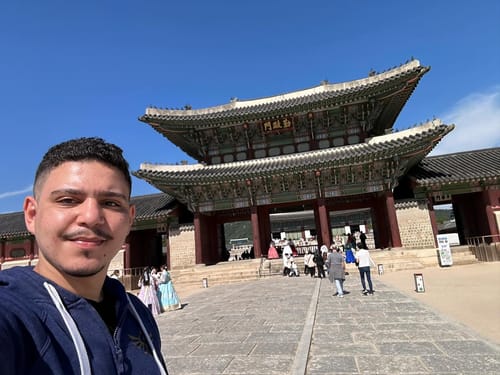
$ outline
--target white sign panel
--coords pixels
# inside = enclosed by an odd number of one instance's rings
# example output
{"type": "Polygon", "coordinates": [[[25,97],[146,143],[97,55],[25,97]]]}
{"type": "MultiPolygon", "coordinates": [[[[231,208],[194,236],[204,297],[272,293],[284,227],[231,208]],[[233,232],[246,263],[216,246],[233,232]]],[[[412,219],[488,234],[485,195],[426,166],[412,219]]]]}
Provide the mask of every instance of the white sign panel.
{"type": "Polygon", "coordinates": [[[447,235],[438,235],[436,236],[437,240],[440,265],[443,266],[451,266],[453,263],[451,250],[449,240],[447,235]]]}

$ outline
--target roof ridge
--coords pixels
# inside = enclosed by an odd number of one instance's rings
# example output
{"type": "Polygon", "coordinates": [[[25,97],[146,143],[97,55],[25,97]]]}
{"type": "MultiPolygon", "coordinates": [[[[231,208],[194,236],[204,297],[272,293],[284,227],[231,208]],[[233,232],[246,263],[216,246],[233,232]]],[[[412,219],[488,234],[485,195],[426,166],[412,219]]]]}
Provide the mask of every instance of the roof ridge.
{"type": "Polygon", "coordinates": [[[405,63],[382,72],[363,78],[331,84],[324,81],[318,85],[305,89],[300,89],[285,93],[254,99],[243,100],[233,99],[228,103],[214,106],[196,109],[170,109],[151,107],[146,108],[145,115],[154,117],[168,115],[192,116],[223,112],[236,109],[256,107],[262,105],[316,95],[326,93],[348,91],[354,89],[371,85],[397,76],[404,73],[423,67],[418,59],[414,59],[405,63]]]}

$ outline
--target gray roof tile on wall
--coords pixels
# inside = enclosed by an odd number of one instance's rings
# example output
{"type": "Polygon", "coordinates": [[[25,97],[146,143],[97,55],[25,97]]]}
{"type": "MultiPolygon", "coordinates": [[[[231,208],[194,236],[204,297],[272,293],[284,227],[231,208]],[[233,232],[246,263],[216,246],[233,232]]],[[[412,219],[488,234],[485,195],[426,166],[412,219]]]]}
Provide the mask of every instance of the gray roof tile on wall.
{"type": "Polygon", "coordinates": [[[29,235],[24,220],[24,212],[15,212],[13,213],[0,214],[0,238],[24,237],[29,235]]]}
{"type": "Polygon", "coordinates": [[[167,194],[163,193],[156,193],[158,194],[144,195],[140,196],[132,197],[131,201],[136,207],[136,220],[145,220],[153,218],[161,217],[167,215],[171,212],[173,204],[175,204],[175,199],[171,196],[167,194]]]}
{"type": "Polygon", "coordinates": [[[416,178],[418,185],[427,186],[435,184],[467,182],[474,180],[496,179],[500,178],[500,147],[494,148],[460,152],[444,155],[428,157],[408,172],[416,178]]]}

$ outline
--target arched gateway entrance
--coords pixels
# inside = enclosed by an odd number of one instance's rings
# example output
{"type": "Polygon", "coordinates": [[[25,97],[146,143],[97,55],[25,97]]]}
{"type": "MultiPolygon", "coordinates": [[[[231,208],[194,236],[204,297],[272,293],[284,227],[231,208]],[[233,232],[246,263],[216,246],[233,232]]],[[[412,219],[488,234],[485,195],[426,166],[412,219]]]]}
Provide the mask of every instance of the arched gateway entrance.
{"type": "Polygon", "coordinates": [[[255,257],[266,256],[268,247],[271,240],[292,240],[300,252],[300,246],[331,244],[347,233],[353,233],[361,230],[365,231],[374,247],[384,248],[401,246],[397,222],[393,225],[386,225],[389,221],[391,216],[396,217],[394,205],[386,205],[388,197],[384,194],[373,194],[347,203],[342,199],[333,199],[317,201],[305,201],[299,206],[292,204],[284,204],[276,206],[269,205],[251,209],[204,214],[196,213],[194,223],[197,254],[196,263],[213,264],[221,260],[228,239],[224,230],[224,223],[250,220],[255,257]],[[393,212],[387,212],[392,208],[393,212]]]}

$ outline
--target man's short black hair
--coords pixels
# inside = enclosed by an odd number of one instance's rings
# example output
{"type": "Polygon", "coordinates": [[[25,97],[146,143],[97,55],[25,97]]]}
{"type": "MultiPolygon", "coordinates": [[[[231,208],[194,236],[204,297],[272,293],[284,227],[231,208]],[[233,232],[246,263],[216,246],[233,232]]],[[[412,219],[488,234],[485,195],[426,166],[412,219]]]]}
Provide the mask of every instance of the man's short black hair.
{"type": "Polygon", "coordinates": [[[34,189],[36,194],[37,185],[44,176],[57,167],[65,162],[78,161],[99,161],[104,163],[121,171],[129,187],[130,192],[132,183],[129,169],[129,165],[123,156],[123,150],[117,146],[102,139],[97,137],[83,137],[66,141],[58,144],[50,148],[45,154],[36,171],[34,183],[34,189]]]}

